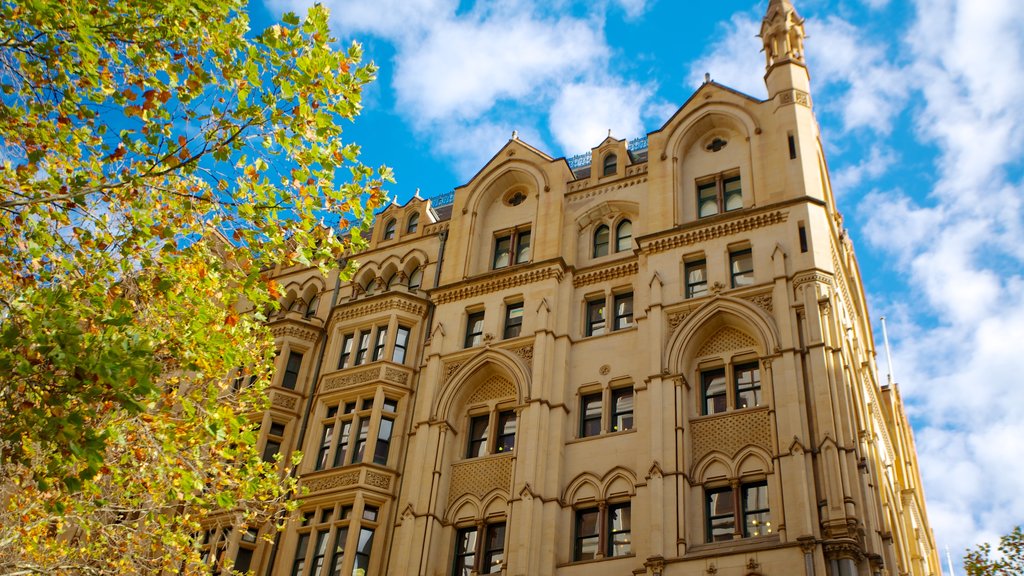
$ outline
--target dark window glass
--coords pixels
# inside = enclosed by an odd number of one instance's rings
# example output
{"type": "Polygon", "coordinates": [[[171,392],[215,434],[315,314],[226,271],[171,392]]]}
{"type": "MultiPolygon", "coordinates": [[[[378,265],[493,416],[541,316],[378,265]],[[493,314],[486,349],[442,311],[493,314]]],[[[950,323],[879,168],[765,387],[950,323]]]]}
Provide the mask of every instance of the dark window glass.
{"type": "Polygon", "coordinates": [[[383,412],[393,413],[397,412],[398,401],[397,400],[385,398],[383,405],[383,412]]]}
{"type": "Polygon", "coordinates": [[[808,243],[807,238],[806,229],[802,224],[798,228],[798,232],[800,251],[805,254],[808,250],[808,243]]]}
{"type": "Polygon", "coordinates": [[[467,348],[479,345],[482,341],[484,317],[484,311],[470,313],[468,316],[465,343],[467,348]]]}
{"type": "Polygon", "coordinates": [[[291,351],[288,358],[285,372],[283,376],[281,387],[294,390],[296,386],[303,357],[302,353],[291,351]]]}
{"type": "Polygon", "coordinates": [[[685,297],[690,298],[697,297],[706,295],[708,291],[707,288],[706,260],[700,260],[686,263],[685,267],[686,287],[686,292],[685,297]]]}
{"type": "Polygon", "coordinates": [[[486,574],[499,573],[504,563],[505,523],[488,524],[486,527],[482,562],[480,568],[480,574],[486,574]]]}
{"type": "Polygon", "coordinates": [[[503,336],[504,339],[518,337],[521,333],[523,318],[524,304],[520,302],[507,305],[503,336]]]}
{"type": "Polygon", "coordinates": [[[304,533],[299,535],[292,569],[291,576],[302,576],[305,567],[307,550],[310,533],[304,533]]]}
{"type": "Polygon", "coordinates": [[[407,221],[406,232],[409,233],[414,233],[418,230],[419,213],[412,213],[407,221]]]}
{"type": "Polygon", "coordinates": [[[713,414],[725,412],[727,408],[727,402],[726,398],[727,392],[726,387],[725,368],[710,370],[701,373],[703,404],[703,414],[713,414]]]}
{"type": "Polygon", "coordinates": [[[523,231],[518,234],[516,238],[515,257],[515,263],[519,264],[528,262],[530,258],[531,235],[531,231],[523,231]]]}
{"type": "Polygon", "coordinates": [[[372,522],[376,522],[378,518],[379,514],[379,508],[374,506],[365,506],[363,511],[362,518],[372,522]]]}
{"type": "Polygon", "coordinates": [[[488,436],[489,420],[489,415],[473,416],[470,421],[470,432],[467,453],[467,458],[472,458],[482,456],[486,454],[488,436]]]}
{"type": "Polygon", "coordinates": [[[470,576],[475,567],[475,560],[477,544],[477,528],[462,528],[457,531],[456,538],[456,550],[452,574],[455,576],[470,576]]]}
{"type": "Polygon", "coordinates": [[[750,537],[770,534],[774,531],[771,525],[767,483],[762,482],[754,484],[743,485],[743,515],[744,527],[743,536],[750,537]]]}
{"type": "Polygon", "coordinates": [[[731,487],[726,487],[707,491],[706,510],[707,522],[707,541],[712,542],[732,540],[735,530],[735,512],[733,491],[731,487]]]}
{"type": "Polygon", "coordinates": [[[392,219],[387,222],[384,231],[384,240],[389,240],[394,239],[396,230],[396,220],[392,219]]]}
{"type": "Polygon", "coordinates": [[[493,268],[496,269],[508,266],[510,261],[511,245],[512,238],[511,234],[495,238],[495,244],[493,260],[493,268]]]}
{"type": "Polygon", "coordinates": [[[417,268],[417,269],[413,271],[409,278],[408,287],[410,291],[418,290],[420,288],[422,281],[423,273],[421,269],[417,268]]]}
{"type": "Polygon", "coordinates": [[[341,369],[348,367],[351,355],[353,345],[354,335],[352,334],[345,334],[343,341],[341,354],[339,358],[338,368],[341,369]]]}
{"type": "Polygon", "coordinates": [[[360,529],[353,569],[353,575],[365,575],[368,570],[373,541],[374,530],[367,528],[360,529]]]}
{"type": "Polygon", "coordinates": [[[576,510],[574,537],[574,549],[573,560],[578,561],[595,559],[599,548],[599,511],[596,509],[576,510]]]}
{"type": "Polygon", "coordinates": [[[376,339],[373,351],[372,359],[374,361],[380,360],[383,356],[386,344],[387,330],[386,326],[377,327],[376,339]]]}
{"type": "Polygon", "coordinates": [[[622,220],[616,228],[616,252],[626,251],[631,249],[632,239],[632,224],[630,220],[622,220]]]}
{"type": "Polygon", "coordinates": [[[254,549],[246,547],[239,546],[234,564],[232,570],[244,573],[250,569],[254,552],[254,549]]]}
{"type": "Polygon", "coordinates": [[[323,570],[328,544],[329,530],[318,531],[314,549],[314,554],[312,560],[312,565],[311,572],[312,576],[321,576],[323,570]]]}
{"type": "Polygon", "coordinates": [[[395,343],[392,360],[395,364],[404,364],[407,350],[410,328],[399,326],[397,330],[395,343]]]}
{"type": "Polygon", "coordinates": [[[323,426],[324,427],[315,467],[316,470],[321,470],[326,467],[330,450],[333,442],[334,434],[334,423],[323,426]]]}
{"type": "Polygon", "coordinates": [[[316,313],[319,302],[319,295],[314,295],[307,306],[305,313],[305,318],[309,318],[315,315],[316,313]]]}
{"type": "Polygon", "coordinates": [[[701,218],[715,215],[719,212],[717,192],[717,182],[710,182],[698,185],[698,216],[701,218]]]}
{"type": "Polygon", "coordinates": [[[585,437],[595,436],[600,434],[601,428],[602,404],[601,393],[587,394],[581,398],[581,413],[580,436],[585,437]]]}
{"type": "MultiPolygon", "coordinates": [[[[346,542],[348,534],[348,526],[343,526],[337,530],[334,542],[329,575],[334,576],[341,576],[342,572],[346,542]]],[[[342,518],[345,518],[343,511],[342,518]]]]}
{"type": "Polygon", "coordinates": [[[733,288],[754,284],[753,263],[751,250],[747,249],[730,254],[730,267],[732,283],[733,288]]]}
{"type": "Polygon", "coordinates": [[[354,447],[354,452],[353,463],[361,463],[364,457],[369,430],[370,422],[368,418],[363,418],[360,423],[360,429],[354,447]]]}
{"type": "Polygon", "coordinates": [[[262,453],[262,459],[267,462],[274,462],[276,456],[280,451],[282,445],[285,428],[284,424],[272,422],[269,428],[267,440],[262,453]]]}
{"type": "Polygon", "coordinates": [[[629,430],[633,428],[634,396],[632,387],[612,389],[611,398],[612,407],[611,418],[611,432],[629,430]]]}
{"type": "Polygon", "coordinates": [[[617,156],[614,154],[609,154],[604,157],[603,166],[603,176],[607,176],[616,174],[617,168],[617,156]]]}
{"type": "Polygon", "coordinates": [[[735,390],[736,408],[747,408],[761,406],[761,386],[758,362],[753,362],[745,364],[734,366],[735,390]]]}
{"type": "Polygon", "coordinates": [[[369,346],[370,336],[370,330],[360,332],[359,337],[359,347],[356,354],[355,360],[353,365],[359,365],[365,362],[369,346]]]}
{"type": "Polygon", "coordinates": [[[496,453],[507,453],[514,449],[516,429],[516,413],[513,409],[499,412],[498,417],[498,432],[496,444],[496,453]]]}
{"type": "Polygon", "coordinates": [[[379,425],[378,435],[373,460],[375,464],[382,465],[387,465],[391,440],[393,432],[393,428],[394,424],[393,420],[386,418],[382,418],[379,425]]]}
{"type": "Polygon", "coordinates": [[[610,505],[608,508],[608,538],[606,555],[610,557],[621,556],[627,555],[632,553],[631,544],[631,510],[629,502],[622,504],[610,505]]]}
{"type": "Polygon", "coordinates": [[[630,327],[633,323],[633,293],[626,293],[624,294],[618,294],[614,296],[614,329],[618,330],[630,327]]]}
{"type": "Polygon", "coordinates": [[[348,451],[352,428],[353,424],[353,420],[346,420],[341,422],[341,432],[339,436],[338,445],[335,454],[333,465],[335,467],[343,465],[347,463],[348,451]]]}
{"type": "Polygon", "coordinates": [[[587,316],[586,335],[591,336],[604,334],[605,330],[605,299],[587,301],[587,316]]]}
{"type": "Polygon", "coordinates": [[[594,258],[602,257],[608,255],[609,245],[609,239],[610,233],[607,225],[599,225],[594,232],[593,247],[592,254],[594,258]]]}

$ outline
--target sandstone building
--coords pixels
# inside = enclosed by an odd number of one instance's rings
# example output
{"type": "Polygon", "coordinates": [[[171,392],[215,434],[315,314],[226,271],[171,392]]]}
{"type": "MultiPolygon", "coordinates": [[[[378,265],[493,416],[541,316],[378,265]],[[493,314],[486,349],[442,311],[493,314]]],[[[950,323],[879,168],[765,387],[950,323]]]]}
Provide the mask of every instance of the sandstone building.
{"type": "Polygon", "coordinates": [[[632,143],[608,137],[582,159],[553,158],[514,136],[470,181],[446,198],[394,204],[379,214],[359,271],[351,283],[298,267],[273,271],[289,295],[271,325],[281,352],[260,437],[267,455],[303,451],[298,472],[308,494],[273,547],[251,534],[227,534],[216,543],[239,566],[274,575],[562,575],[820,576],[939,575],[940,567],[927,517],[911,432],[896,387],[877,382],[872,331],[859,271],[831,191],[803,55],[803,23],[788,0],[771,0],[762,28],[769,99],[760,101],[709,80],[659,129],[632,143]]]}

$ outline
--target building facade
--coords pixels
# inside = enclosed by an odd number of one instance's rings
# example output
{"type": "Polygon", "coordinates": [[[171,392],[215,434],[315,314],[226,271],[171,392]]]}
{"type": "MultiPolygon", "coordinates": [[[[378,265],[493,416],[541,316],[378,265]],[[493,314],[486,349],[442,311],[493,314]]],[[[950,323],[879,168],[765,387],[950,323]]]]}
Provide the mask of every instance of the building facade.
{"type": "Polygon", "coordinates": [[[632,143],[608,137],[583,160],[554,158],[514,137],[466,184],[445,198],[393,204],[379,215],[352,282],[297,266],[272,272],[289,294],[271,325],[281,352],[260,439],[268,456],[302,450],[298,474],[307,493],[273,547],[254,533],[225,535],[225,556],[264,575],[621,575],[818,576],[939,575],[940,567],[925,509],[911,431],[896,387],[877,381],[874,342],[858,267],[830,188],[803,55],[803,23],[788,0],[771,0],[762,28],[769,99],[760,101],[708,80],[660,129],[632,143]]]}

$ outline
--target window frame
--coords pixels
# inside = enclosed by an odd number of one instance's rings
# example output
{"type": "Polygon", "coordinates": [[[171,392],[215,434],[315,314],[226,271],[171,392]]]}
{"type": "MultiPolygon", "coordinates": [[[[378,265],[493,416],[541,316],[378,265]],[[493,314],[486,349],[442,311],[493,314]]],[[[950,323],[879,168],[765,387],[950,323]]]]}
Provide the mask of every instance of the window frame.
{"type": "Polygon", "coordinates": [[[602,223],[594,229],[591,247],[591,256],[595,259],[607,256],[611,253],[611,234],[610,227],[606,224],[602,223]],[[601,237],[602,233],[604,237],[602,241],[601,237]]]}
{"type": "Polygon", "coordinates": [[[697,179],[695,183],[697,205],[697,219],[709,218],[717,215],[744,209],[743,196],[742,174],[736,169],[709,176],[697,179]],[[713,201],[715,211],[707,214],[702,213],[702,207],[709,201],[713,201]],[[737,196],[739,197],[740,203],[738,207],[729,208],[730,201],[737,196]],[[729,185],[735,183],[739,183],[738,189],[730,190],[729,185]]]}
{"type": "Polygon", "coordinates": [[[607,298],[603,295],[599,298],[587,298],[585,306],[585,336],[589,337],[594,336],[599,336],[607,333],[607,298]]]}
{"type": "Polygon", "coordinates": [[[602,177],[612,176],[617,173],[618,163],[618,159],[617,154],[613,152],[609,152],[602,159],[602,177]]]}
{"type": "Polygon", "coordinates": [[[503,328],[503,339],[509,339],[519,337],[522,333],[522,328],[525,308],[523,300],[514,302],[507,303],[505,307],[505,316],[503,328]],[[513,316],[517,311],[517,315],[513,316]]]}
{"type": "Polygon", "coordinates": [[[491,270],[497,270],[529,262],[532,254],[532,230],[530,226],[524,225],[496,232],[494,236],[491,264],[491,270]],[[507,247],[501,248],[503,242],[507,242],[507,247]]]}
{"type": "Polygon", "coordinates": [[[467,439],[465,446],[465,460],[490,456],[514,453],[518,431],[518,410],[513,406],[505,403],[500,405],[484,407],[478,407],[468,412],[466,429],[467,439]],[[511,422],[511,432],[507,432],[506,427],[511,422]]]}
{"type": "MultiPolygon", "coordinates": [[[[771,500],[770,485],[767,478],[755,479],[734,480],[728,485],[705,486],[703,491],[705,532],[704,539],[705,543],[728,542],[743,538],[763,538],[774,534],[771,525],[771,500]],[[717,514],[712,514],[712,496],[726,495],[730,510],[717,514]],[[749,526],[751,518],[756,516],[764,520],[764,525],[767,529],[765,534],[752,534],[749,526]],[[723,533],[716,538],[714,531],[715,520],[729,520],[730,531],[727,535],[723,533]],[[750,494],[752,490],[763,491],[763,507],[752,508],[750,502],[750,494]]],[[[720,529],[727,527],[723,521],[720,529]]]]}
{"type": "Polygon", "coordinates": [[[406,223],[406,227],[405,234],[411,234],[416,233],[418,229],[419,219],[419,212],[414,212],[409,215],[406,223]]]}
{"type": "Polygon", "coordinates": [[[580,395],[580,415],[579,438],[587,438],[601,435],[603,428],[602,422],[604,402],[603,401],[603,393],[601,391],[580,395]],[[588,404],[592,406],[595,401],[597,405],[597,411],[596,415],[588,410],[588,404]],[[592,426],[596,421],[596,429],[592,426]]]}
{"type": "Polygon", "coordinates": [[[760,363],[757,359],[748,362],[736,363],[732,364],[733,400],[733,409],[740,410],[759,407],[763,405],[761,377],[760,372],[760,363]],[[746,392],[752,392],[754,397],[754,404],[751,406],[740,406],[741,395],[746,392]],[[752,372],[751,384],[742,387],[740,382],[741,372],[748,370],[752,372]]]}
{"type": "Polygon", "coordinates": [[[389,241],[395,239],[397,232],[397,218],[390,218],[385,224],[382,237],[382,241],[389,241]]]}
{"type": "Polygon", "coordinates": [[[609,411],[609,419],[608,432],[613,433],[633,430],[635,426],[635,389],[633,385],[616,387],[610,390],[609,411]],[[618,399],[628,395],[630,398],[630,405],[628,410],[619,410],[618,399]],[[629,420],[629,426],[619,429],[618,423],[621,418],[628,414],[629,420]]]}
{"type": "Polygon", "coordinates": [[[632,249],[632,222],[629,218],[624,218],[616,225],[615,232],[615,252],[618,253],[628,251],[632,249]],[[625,225],[629,227],[628,234],[623,234],[622,231],[625,225]],[[626,246],[623,246],[623,242],[625,242],[626,246]]]}
{"type": "Polygon", "coordinates": [[[601,520],[600,508],[595,506],[574,509],[573,554],[572,558],[574,562],[578,562],[598,559],[602,549],[600,541],[601,539],[601,520]],[[583,533],[585,523],[584,516],[594,514],[593,527],[594,533],[583,533]],[[584,558],[584,552],[585,542],[592,540],[596,540],[593,546],[594,551],[591,557],[584,558]]]}
{"type": "Polygon", "coordinates": [[[730,282],[731,288],[740,288],[754,285],[755,281],[754,274],[754,262],[751,248],[746,248],[736,249],[729,251],[729,264],[730,282]],[[736,270],[736,266],[740,263],[742,259],[749,259],[749,269],[736,270]],[[742,279],[749,278],[747,282],[743,281],[737,282],[737,279],[742,279]]]}
{"type": "Polygon", "coordinates": [[[411,334],[411,328],[400,324],[397,327],[391,357],[391,361],[396,364],[404,365],[408,354],[409,342],[411,334]]]}
{"type": "Polygon", "coordinates": [[[631,521],[632,515],[631,510],[632,504],[631,500],[619,500],[608,502],[602,500],[596,503],[590,503],[573,509],[572,562],[586,562],[611,558],[633,556],[631,521]],[[615,535],[629,534],[628,550],[616,554],[615,543],[615,535]],[[627,511],[626,516],[630,519],[623,523],[629,525],[627,529],[614,529],[615,511],[627,511]],[[592,524],[594,532],[585,532],[585,526],[592,524]],[[586,558],[584,550],[592,549],[592,555],[586,558]]]}
{"type": "Polygon", "coordinates": [[[707,262],[704,257],[699,259],[692,260],[684,263],[684,280],[685,290],[684,294],[685,298],[696,298],[706,296],[709,294],[708,287],[707,262]],[[691,274],[697,271],[702,271],[702,281],[694,282],[691,281],[691,274]]]}
{"type": "Polygon", "coordinates": [[[464,344],[464,348],[472,348],[478,346],[483,343],[484,325],[486,316],[484,310],[475,310],[473,311],[467,311],[467,318],[464,344]],[[478,322],[480,331],[476,331],[474,327],[478,322]]]}
{"type": "Polygon", "coordinates": [[[301,373],[304,356],[304,352],[290,349],[286,362],[285,369],[283,373],[280,386],[285,389],[292,390],[296,390],[301,373]]]}
{"type": "Polygon", "coordinates": [[[464,526],[456,527],[456,534],[452,566],[450,574],[454,576],[467,576],[471,574],[495,574],[500,573],[505,564],[506,539],[508,534],[506,520],[483,523],[471,526],[464,526]],[[495,533],[500,530],[501,535],[496,541],[501,547],[491,547],[490,542],[495,533]],[[463,549],[464,537],[472,535],[472,543],[468,549],[463,549]],[[500,554],[497,571],[492,571],[494,564],[494,557],[500,554]],[[465,559],[470,559],[468,566],[465,559]]]}
{"type": "Polygon", "coordinates": [[[324,416],[319,419],[321,433],[316,448],[316,458],[313,463],[313,470],[317,471],[367,463],[387,466],[397,426],[399,399],[385,394],[378,395],[375,389],[372,393],[333,400],[325,405],[324,416]]]}
{"type": "Polygon", "coordinates": [[[309,575],[328,576],[338,573],[345,573],[346,567],[353,570],[362,566],[368,569],[372,555],[373,539],[380,517],[380,503],[366,500],[359,504],[349,501],[328,504],[310,509],[300,513],[301,523],[298,529],[296,543],[291,564],[291,576],[305,576],[309,575]],[[350,537],[354,539],[353,545],[349,546],[350,537]],[[368,533],[370,538],[363,538],[368,533]]]}
{"type": "Polygon", "coordinates": [[[606,532],[605,557],[611,558],[628,556],[632,555],[631,520],[631,502],[627,501],[609,504],[606,508],[606,532]],[[627,544],[628,550],[620,554],[615,553],[615,535],[627,534],[629,536],[627,544]],[[614,525],[614,511],[625,511],[626,523],[627,528],[615,530],[614,525]]]}
{"type": "Polygon", "coordinates": [[[613,293],[612,298],[613,305],[612,310],[613,314],[612,323],[612,331],[618,331],[634,327],[633,291],[625,292],[613,293]],[[620,303],[628,303],[628,312],[624,313],[619,313],[619,307],[620,303]]]}
{"type": "Polygon", "coordinates": [[[280,453],[283,446],[287,429],[287,424],[282,422],[271,420],[266,430],[266,436],[261,453],[262,460],[269,463],[275,462],[274,456],[280,453]],[[276,449],[271,452],[270,447],[276,445],[276,449]],[[277,427],[280,427],[278,432],[277,427]]]}

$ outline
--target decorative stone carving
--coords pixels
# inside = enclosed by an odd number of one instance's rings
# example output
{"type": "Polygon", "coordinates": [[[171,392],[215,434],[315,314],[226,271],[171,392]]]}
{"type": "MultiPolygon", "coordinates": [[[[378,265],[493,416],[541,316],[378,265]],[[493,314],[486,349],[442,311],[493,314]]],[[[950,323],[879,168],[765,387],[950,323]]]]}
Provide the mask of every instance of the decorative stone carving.
{"type": "Polygon", "coordinates": [[[388,475],[372,471],[367,471],[365,483],[370,486],[380,488],[384,490],[389,490],[391,483],[391,479],[388,475]]]}
{"type": "MultiPolygon", "coordinates": [[[[391,291],[387,297],[358,306],[352,306],[339,311],[335,320],[343,320],[353,318],[358,318],[386,311],[398,310],[417,316],[424,316],[427,308],[421,303],[414,301],[412,296],[407,293],[391,291]]],[[[354,287],[359,285],[355,283],[354,287]]]]}
{"type": "Polygon", "coordinates": [[[307,342],[314,342],[317,337],[317,331],[294,325],[295,324],[280,324],[272,327],[271,332],[274,338],[292,337],[307,342]]]}
{"type": "Polygon", "coordinates": [[[482,384],[476,388],[468,400],[468,404],[476,404],[498,399],[513,398],[516,396],[516,389],[512,382],[501,376],[495,375],[488,379],[482,384]]]}
{"type": "Polygon", "coordinates": [[[533,345],[528,345],[512,349],[513,353],[524,361],[524,362],[528,367],[532,368],[533,354],[534,349],[533,345]]]}
{"type": "Polygon", "coordinates": [[[765,294],[748,297],[746,299],[769,313],[773,313],[773,297],[769,294],[765,294]]]}
{"type": "Polygon", "coordinates": [[[497,489],[508,492],[510,488],[512,468],[512,454],[507,455],[478,458],[452,465],[450,488],[448,499],[448,506],[465,494],[471,494],[481,499],[491,491],[497,489]]]}
{"type": "Polygon", "coordinates": [[[772,452],[771,443],[770,416],[766,409],[739,411],[716,417],[691,422],[693,462],[698,462],[712,451],[722,452],[728,457],[734,456],[745,446],[752,445],[760,447],[768,453],[772,452]]]}
{"type": "Polygon", "coordinates": [[[642,250],[647,253],[654,254],[682,247],[705,242],[715,239],[748,232],[757,229],[786,222],[789,212],[775,211],[751,216],[747,218],[716,224],[655,240],[643,245],[642,250]]]}
{"type": "Polygon", "coordinates": [[[271,402],[273,406],[291,410],[295,408],[297,399],[293,396],[278,393],[274,393],[271,402]]]}
{"type": "Polygon", "coordinates": [[[610,366],[606,364],[600,367],[599,372],[602,375],[606,375],[610,373],[610,366]]]}
{"type": "Polygon", "coordinates": [[[561,281],[564,273],[560,267],[550,266],[545,268],[517,272],[513,271],[495,277],[489,276],[479,281],[437,293],[431,296],[436,304],[443,304],[457,301],[461,301],[494,292],[534,283],[553,278],[557,281],[561,281]]]}
{"type": "Polygon", "coordinates": [[[726,326],[721,329],[710,339],[702,346],[698,352],[697,357],[713,356],[732,351],[751,349],[756,349],[757,345],[756,341],[750,336],[730,326],[726,326]]]}
{"type": "Polygon", "coordinates": [[[345,373],[328,376],[323,382],[321,389],[322,392],[327,392],[372,381],[378,378],[380,373],[379,367],[375,367],[357,372],[351,373],[345,373]]]}
{"type": "Polygon", "coordinates": [[[357,484],[359,480],[359,471],[356,470],[313,479],[303,484],[312,493],[334,489],[357,484]]]}
{"type": "Polygon", "coordinates": [[[611,192],[617,190],[630,187],[647,182],[647,163],[627,167],[626,172],[627,178],[610,185],[591,188],[587,186],[592,182],[588,179],[580,180],[569,184],[567,197],[570,203],[575,203],[611,192]]]}
{"type": "Polygon", "coordinates": [[[617,278],[634,275],[638,272],[638,263],[634,261],[619,265],[608,267],[578,275],[573,280],[574,287],[578,288],[605,281],[609,281],[617,278]]]}
{"type": "Polygon", "coordinates": [[[464,363],[465,362],[459,361],[454,362],[448,362],[444,364],[444,381],[447,382],[451,378],[453,374],[459,370],[464,363]]]}
{"type": "Polygon", "coordinates": [[[667,318],[670,329],[675,329],[680,324],[691,314],[692,310],[688,309],[684,309],[686,310],[676,311],[668,314],[668,318],[667,318]]]}
{"type": "Polygon", "coordinates": [[[384,372],[384,379],[398,384],[405,385],[408,381],[409,374],[402,370],[391,367],[385,367],[384,372]]]}

